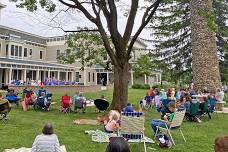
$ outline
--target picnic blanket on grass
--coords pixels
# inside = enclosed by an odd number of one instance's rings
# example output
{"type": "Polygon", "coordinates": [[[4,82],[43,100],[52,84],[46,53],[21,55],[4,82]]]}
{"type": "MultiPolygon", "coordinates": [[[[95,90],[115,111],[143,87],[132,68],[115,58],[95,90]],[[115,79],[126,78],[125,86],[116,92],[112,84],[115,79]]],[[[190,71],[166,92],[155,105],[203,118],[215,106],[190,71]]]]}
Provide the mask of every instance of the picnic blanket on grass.
{"type": "Polygon", "coordinates": [[[74,120],[73,123],[77,125],[99,125],[99,122],[97,120],[89,119],[76,119],[78,120],[74,120]]]}
{"type": "MultiPolygon", "coordinates": [[[[112,137],[117,137],[117,134],[113,133],[107,133],[100,130],[88,130],[86,131],[85,132],[85,133],[91,136],[92,136],[92,141],[95,142],[103,143],[105,142],[109,142],[109,138],[112,137]]],[[[145,136],[143,141],[143,139],[129,139],[128,141],[129,143],[144,142],[145,139],[146,144],[147,143],[156,143],[150,138],[146,137],[145,136]]]]}
{"type": "MultiPolygon", "coordinates": [[[[31,148],[28,148],[22,147],[18,149],[12,148],[14,149],[5,149],[4,152],[31,152],[31,148]]],[[[66,148],[63,144],[61,147],[60,145],[61,152],[67,152],[66,148]]]]}

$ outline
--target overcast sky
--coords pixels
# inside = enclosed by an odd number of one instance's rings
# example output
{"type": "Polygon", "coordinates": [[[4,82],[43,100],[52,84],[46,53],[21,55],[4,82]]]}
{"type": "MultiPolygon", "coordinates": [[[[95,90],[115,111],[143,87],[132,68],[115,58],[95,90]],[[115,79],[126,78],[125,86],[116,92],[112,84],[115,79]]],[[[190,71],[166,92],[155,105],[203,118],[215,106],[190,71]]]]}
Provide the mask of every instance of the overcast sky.
{"type": "MultiPolygon", "coordinates": [[[[76,30],[78,26],[79,27],[84,27],[86,26],[93,27],[95,26],[82,15],[84,14],[79,14],[78,12],[74,11],[68,11],[68,13],[63,12],[59,13],[60,10],[66,10],[67,8],[61,5],[58,5],[57,10],[56,12],[50,14],[42,10],[41,9],[36,12],[31,13],[23,9],[19,8],[16,7],[14,2],[9,2],[9,0],[0,0],[0,3],[7,5],[1,12],[0,25],[8,26],[17,29],[43,36],[51,36],[64,35],[65,33],[61,29],[56,27],[62,26],[61,27],[65,30],[76,30]],[[55,15],[58,14],[57,16],[55,15]]],[[[123,32],[125,28],[126,19],[127,18],[121,15],[120,15],[118,19],[119,21],[119,25],[118,25],[120,32],[123,32]]],[[[135,31],[139,25],[141,21],[142,13],[138,13],[136,17],[134,32],[135,31]]],[[[140,37],[148,39],[149,35],[148,31],[144,30],[140,37]]],[[[124,7],[129,7],[124,4],[121,5],[124,7]]],[[[123,13],[125,12],[120,10],[118,13],[123,13]]]]}

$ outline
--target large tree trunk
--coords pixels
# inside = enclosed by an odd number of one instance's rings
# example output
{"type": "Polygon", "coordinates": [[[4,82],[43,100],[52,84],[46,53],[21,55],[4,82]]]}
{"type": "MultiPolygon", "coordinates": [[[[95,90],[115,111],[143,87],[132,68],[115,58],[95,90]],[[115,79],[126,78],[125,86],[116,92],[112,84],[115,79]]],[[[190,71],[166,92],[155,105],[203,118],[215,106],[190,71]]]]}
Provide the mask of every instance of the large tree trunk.
{"type": "Polygon", "coordinates": [[[213,12],[212,1],[213,0],[192,0],[190,1],[191,13],[191,27],[192,33],[191,31],[192,45],[193,60],[192,64],[193,74],[194,85],[195,85],[197,89],[202,90],[206,88],[210,91],[214,90],[219,87],[221,86],[221,80],[219,71],[219,67],[217,53],[216,41],[215,37],[215,33],[212,29],[208,24],[208,18],[205,14],[209,12],[213,12]]]}
{"type": "Polygon", "coordinates": [[[124,106],[126,106],[128,99],[128,83],[129,67],[129,63],[127,62],[121,67],[114,66],[114,84],[113,99],[111,107],[111,109],[121,110],[124,106]]]}

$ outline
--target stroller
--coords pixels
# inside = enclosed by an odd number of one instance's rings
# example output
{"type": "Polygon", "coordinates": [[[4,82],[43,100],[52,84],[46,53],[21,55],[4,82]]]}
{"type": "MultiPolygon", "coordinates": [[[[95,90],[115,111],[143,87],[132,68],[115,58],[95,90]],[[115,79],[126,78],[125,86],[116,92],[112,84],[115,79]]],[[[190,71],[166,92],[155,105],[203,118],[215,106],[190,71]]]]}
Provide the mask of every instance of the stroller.
{"type": "Polygon", "coordinates": [[[7,122],[8,119],[7,116],[11,109],[9,106],[8,100],[7,102],[0,104],[0,120],[4,121],[2,122],[7,122]]]}
{"type": "Polygon", "coordinates": [[[101,99],[98,99],[94,100],[94,103],[96,107],[99,111],[99,112],[102,111],[106,111],[109,106],[109,102],[105,100],[101,99]]]}

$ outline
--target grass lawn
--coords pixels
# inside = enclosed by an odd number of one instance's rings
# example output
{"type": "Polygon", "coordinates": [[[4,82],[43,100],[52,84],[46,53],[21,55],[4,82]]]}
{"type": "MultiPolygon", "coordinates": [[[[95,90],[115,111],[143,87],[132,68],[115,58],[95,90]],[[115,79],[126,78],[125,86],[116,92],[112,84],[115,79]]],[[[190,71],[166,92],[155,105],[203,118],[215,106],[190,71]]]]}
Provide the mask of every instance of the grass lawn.
{"type": "MultiPolygon", "coordinates": [[[[61,145],[66,145],[67,151],[70,152],[104,152],[107,144],[93,143],[90,136],[85,134],[84,131],[90,129],[102,129],[104,126],[92,126],[86,125],[76,126],[72,123],[74,119],[85,118],[96,119],[98,113],[96,113],[94,107],[89,107],[85,114],[78,113],[64,114],[59,112],[59,105],[60,93],[55,93],[53,100],[59,103],[53,106],[51,112],[36,112],[32,109],[24,113],[19,107],[13,107],[13,108],[9,115],[9,120],[7,124],[0,123],[0,133],[1,131],[0,140],[0,152],[7,148],[31,147],[31,146],[36,135],[41,133],[42,127],[45,122],[49,122],[53,123],[55,129],[55,133],[58,135],[61,145]]],[[[187,143],[182,142],[180,134],[178,132],[174,132],[174,138],[176,142],[177,146],[174,146],[170,149],[166,150],[160,149],[157,145],[153,144],[147,144],[148,151],[154,151],[149,148],[155,148],[159,151],[183,152],[212,152],[213,150],[214,139],[219,135],[228,134],[228,115],[222,114],[214,114],[211,121],[206,118],[202,123],[184,122],[182,128],[183,131],[187,140],[187,143]]],[[[159,115],[154,109],[146,111],[146,121],[145,125],[146,129],[146,136],[152,137],[152,131],[150,125],[150,121],[155,118],[159,118],[159,115]]],[[[138,101],[145,95],[145,90],[129,89],[129,100],[136,106],[138,106],[138,101]]],[[[91,93],[87,93],[86,96],[88,99],[92,99],[99,98],[101,94],[104,94],[106,98],[110,101],[112,97],[112,91],[101,91],[103,92],[91,93]]],[[[143,151],[143,147],[142,144],[130,144],[132,152],[136,152],[143,151]]]]}

